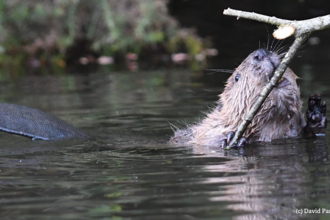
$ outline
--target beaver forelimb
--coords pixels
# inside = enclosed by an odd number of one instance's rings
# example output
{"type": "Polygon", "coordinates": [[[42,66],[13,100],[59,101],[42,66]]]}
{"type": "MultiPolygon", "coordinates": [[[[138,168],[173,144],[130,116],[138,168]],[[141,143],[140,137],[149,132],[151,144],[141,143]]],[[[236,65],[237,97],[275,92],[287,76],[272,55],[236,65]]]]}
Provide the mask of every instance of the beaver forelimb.
{"type": "Polygon", "coordinates": [[[317,95],[311,94],[308,101],[308,107],[306,111],[307,124],[304,128],[304,134],[307,136],[315,137],[316,136],[323,136],[325,135],[325,131],[327,127],[326,108],[326,103],[324,100],[321,104],[321,95],[319,94],[317,95]]]}
{"type": "MultiPolygon", "coordinates": [[[[229,145],[231,141],[234,137],[235,136],[235,132],[232,131],[227,134],[227,139],[224,139],[222,140],[220,145],[222,149],[229,147],[229,145]]],[[[246,145],[247,141],[248,140],[244,137],[241,137],[237,143],[237,145],[232,146],[235,147],[244,147],[246,145]]]]}
{"type": "MultiPolygon", "coordinates": [[[[311,94],[308,101],[308,107],[306,111],[306,117],[307,121],[306,125],[303,130],[303,135],[309,137],[323,136],[325,135],[325,131],[327,127],[326,108],[326,101],[321,102],[321,95],[319,94],[317,95],[311,94]]],[[[220,144],[220,147],[224,149],[228,148],[230,143],[233,138],[235,134],[236,133],[232,131],[227,134],[227,139],[223,139],[220,144]]],[[[241,137],[235,146],[232,147],[243,147],[248,143],[246,137],[241,137]]]]}

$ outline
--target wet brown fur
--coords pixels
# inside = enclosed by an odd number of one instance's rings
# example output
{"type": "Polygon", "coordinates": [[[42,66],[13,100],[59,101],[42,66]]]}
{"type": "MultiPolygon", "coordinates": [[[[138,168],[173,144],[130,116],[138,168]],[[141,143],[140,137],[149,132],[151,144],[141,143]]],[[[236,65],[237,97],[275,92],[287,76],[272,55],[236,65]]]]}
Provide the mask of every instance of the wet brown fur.
{"type": "MultiPolygon", "coordinates": [[[[251,54],[245,59],[228,79],[224,91],[220,94],[219,105],[208,114],[204,120],[197,124],[184,129],[176,130],[174,136],[169,142],[180,144],[195,144],[215,146],[220,146],[221,140],[226,139],[226,135],[231,131],[236,131],[241,122],[244,120],[248,112],[262,90],[271,77],[273,72],[280,62],[280,58],[276,53],[265,50],[261,51],[260,49],[251,54]],[[236,83],[235,77],[239,74],[239,79],[236,83]]],[[[296,83],[297,77],[291,69],[287,68],[283,76],[287,80],[274,88],[249,126],[244,135],[249,142],[256,141],[262,141],[269,142],[275,139],[279,139],[298,136],[305,125],[305,120],[301,112],[302,104],[300,97],[300,90],[296,83]]]]}

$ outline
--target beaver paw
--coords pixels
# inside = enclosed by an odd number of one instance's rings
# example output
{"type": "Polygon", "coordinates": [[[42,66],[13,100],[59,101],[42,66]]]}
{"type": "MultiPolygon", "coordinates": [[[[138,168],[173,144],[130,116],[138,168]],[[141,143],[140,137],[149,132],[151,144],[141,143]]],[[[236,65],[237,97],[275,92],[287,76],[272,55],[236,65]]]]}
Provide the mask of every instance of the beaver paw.
{"type": "MultiPolygon", "coordinates": [[[[232,131],[227,134],[227,139],[223,139],[220,144],[221,148],[225,148],[229,147],[229,145],[231,141],[234,137],[235,136],[235,132],[232,131]]],[[[244,147],[246,145],[247,141],[245,137],[243,137],[239,139],[238,143],[233,147],[244,147]]]]}
{"type": "Polygon", "coordinates": [[[313,93],[309,98],[308,103],[308,108],[306,112],[307,122],[307,124],[304,129],[304,132],[313,136],[324,136],[326,128],[327,128],[326,107],[326,103],[324,100],[321,105],[321,96],[319,93],[316,97],[313,93]]]}

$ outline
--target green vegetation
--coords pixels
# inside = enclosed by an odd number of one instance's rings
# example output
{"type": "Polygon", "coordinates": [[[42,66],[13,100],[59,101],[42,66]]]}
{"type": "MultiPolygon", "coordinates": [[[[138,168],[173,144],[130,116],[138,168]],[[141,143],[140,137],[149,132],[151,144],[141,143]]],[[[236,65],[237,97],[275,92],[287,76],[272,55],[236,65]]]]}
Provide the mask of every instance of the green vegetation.
{"type": "Polygon", "coordinates": [[[166,0],[100,0],[96,1],[84,0],[2,0],[0,4],[0,67],[13,67],[38,64],[38,66],[49,65],[63,68],[67,64],[64,62],[67,49],[74,44],[77,39],[84,39],[90,42],[90,50],[95,51],[100,55],[111,56],[125,56],[128,52],[140,54],[147,49],[159,44],[168,54],[183,52],[187,54],[193,61],[190,66],[194,69],[199,69],[199,62],[193,60],[196,55],[201,53],[210,44],[199,38],[191,29],[180,29],[176,21],[167,14],[166,0]]]}

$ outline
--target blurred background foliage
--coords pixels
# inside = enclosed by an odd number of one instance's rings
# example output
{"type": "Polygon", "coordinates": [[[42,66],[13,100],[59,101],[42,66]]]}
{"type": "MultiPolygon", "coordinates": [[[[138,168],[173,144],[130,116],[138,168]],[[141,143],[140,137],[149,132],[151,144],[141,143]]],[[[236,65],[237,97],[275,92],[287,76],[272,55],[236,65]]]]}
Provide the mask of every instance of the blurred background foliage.
{"type": "MultiPolygon", "coordinates": [[[[46,74],[70,72],[80,73],[93,71],[101,64],[112,70],[144,70],[174,67],[181,67],[199,71],[206,68],[234,68],[251,52],[264,43],[270,41],[269,34],[275,26],[267,26],[258,22],[243,19],[238,22],[235,18],[228,16],[223,16],[222,10],[228,7],[247,11],[251,11],[277,17],[294,20],[306,19],[325,15],[330,13],[330,2],[326,1],[304,0],[291,0],[271,1],[272,8],[262,0],[243,1],[239,0],[130,0],[99,0],[95,1],[85,0],[1,0],[0,5],[0,77],[17,75],[46,74]]],[[[302,63],[310,62],[317,63],[328,63],[330,55],[329,31],[323,31],[314,35],[310,40],[308,50],[300,59],[302,63]]],[[[290,44],[292,38],[287,40],[284,44],[290,44]]]]}
{"type": "Polygon", "coordinates": [[[0,66],[11,69],[18,66],[25,67],[56,66],[56,68],[64,68],[70,65],[97,63],[97,58],[103,57],[100,61],[110,65],[115,59],[119,63],[124,63],[129,59],[135,60],[139,58],[146,61],[145,68],[156,68],[163,65],[168,65],[172,59],[179,58],[178,62],[190,60],[188,65],[193,69],[200,69],[203,65],[205,53],[205,49],[211,46],[209,40],[202,39],[196,35],[193,29],[181,29],[175,19],[168,15],[166,0],[100,0],[96,1],[84,0],[1,0],[0,5],[0,66]],[[175,53],[182,53],[181,56],[173,57],[175,53]]]}

